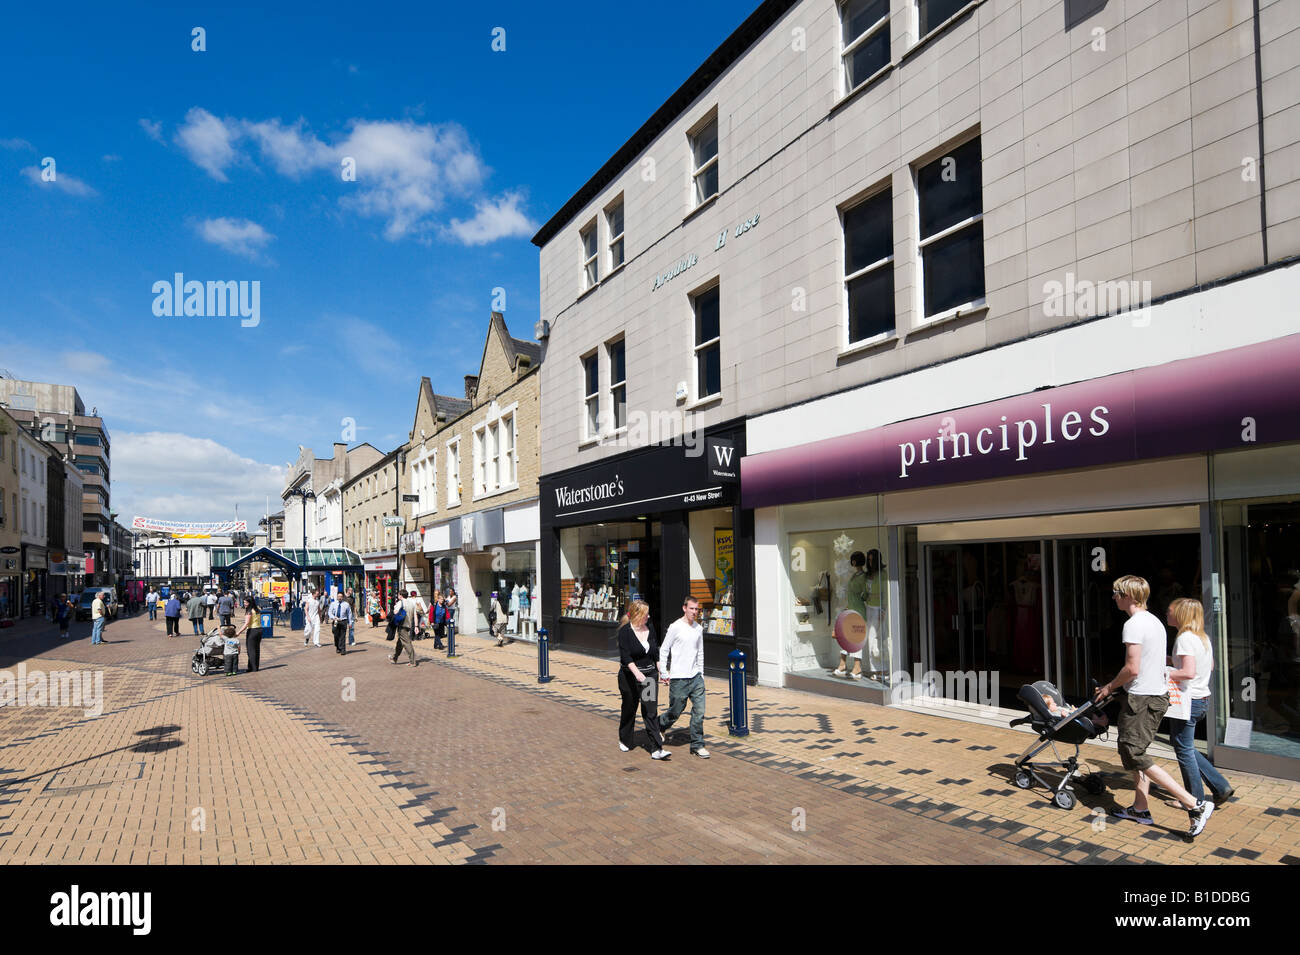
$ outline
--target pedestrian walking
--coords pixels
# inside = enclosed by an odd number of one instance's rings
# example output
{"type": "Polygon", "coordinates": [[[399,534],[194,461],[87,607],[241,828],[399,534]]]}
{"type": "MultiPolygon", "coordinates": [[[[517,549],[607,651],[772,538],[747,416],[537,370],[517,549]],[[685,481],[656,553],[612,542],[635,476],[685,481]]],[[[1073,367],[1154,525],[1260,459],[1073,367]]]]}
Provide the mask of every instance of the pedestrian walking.
{"type": "Polygon", "coordinates": [[[206,609],[206,619],[210,621],[214,620],[214,612],[217,601],[216,593],[211,592],[205,593],[204,602],[206,609]]]}
{"type": "Polygon", "coordinates": [[[318,604],[316,591],[313,585],[309,590],[303,603],[304,619],[304,647],[311,643],[318,647],[320,646],[319,629],[318,604]]]}
{"type": "Polygon", "coordinates": [[[337,653],[342,655],[346,653],[346,641],[349,625],[353,621],[352,608],[344,596],[336,592],[329,605],[328,616],[333,632],[334,645],[337,653]]]}
{"type": "Polygon", "coordinates": [[[188,617],[192,625],[194,634],[199,635],[204,635],[204,629],[203,624],[204,606],[202,596],[196,593],[189,598],[186,608],[188,617]]]}
{"type": "Polygon", "coordinates": [[[103,644],[102,635],[106,625],[107,619],[106,605],[103,591],[96,591],[92,606],[92,644],[103,644]]]}
{"type": "Polygon", "coordinates": [[[156,620],[159,595],[156,589],[151,585],[145,599],[149,620],[156,620]]]}
{"type": "Polygon", "coordinates": [[[166,629],[166,635],[170,637],[179,636],[179,623],[181,611],[180,600],[176,594],[172,593],[164,605],[164,613],[166,629]]]}
{"type": "Polygon", "coordinates": [[[498,592],[493,591],[490,600],[488,616],[490,631],[497,641],[497,647],[503,646],[507,643],[512,643],[513,639],[506,636],[507,619],[499,601],[498,592]]]}
{"type": "Polygon", "coordinates": [[[683,604],[683,615],[669,627],[660,649],[660,660],[665,661],[669,688],[669,706],[660,719],[660,729],[665,736],[684,710],[688,698],[691,704],[690,729],[690,751],[692,755],[707,759],[710,755],[704,744],[704,725],[706,694],[703,676],[703,628],[697,621],[699,604],[695,597],[687,597],[683,604]]]}
{"type": "Polygon", "coordinates": [[[1112,817],[1150,825],[1154,823],[1148,805],[1149,784],[1152,780],[1175,797],[1189,813],[1189,836],[1194,837],[1203,831],[1214,809],[1214,803],[1196,799],[1146,754],[1169,704],[1165,679],[1165,668],[1167,636],[1164,625],[1145,608],[1151,590],[1145,578],[1129,575],[1117,579],[1113,586],[1113,597],[1120,611],[1128,616],[1121,637],[1126,649],[1126,663],[1114,679],[1097,689],[1096,697],[1099,701],[1123,686],[1126,695],[1120,707],[1117,749],[1122,765],[1134,773],[1135,795],[1132,807],[1111,809],[1112,817]]]}
{"type": "Polygon", "coordinates": [[[221,626],[227,626],[231,625],[235,605],[234,600],[229,590],[225,590],[217,601],[217,611],[221,626]]]}
{"type": "Polygon", "coordinates": [[[449,588],[445,599],[446,607],[446,632],[454,638],[456,622],[458,615],[458,598],[454,588],[449,588]]]}
{"type": "Polygon", "coordinates": [[[434,620],[434,627],[435,649],[440,650],[446,649],[443,642],[445,633],[446,621],[446,605],[445,598],[440,591],[434,591],[434,604],[431,610],[434,620]]]}
{"type": "Polygon", "coordinates": [[[355,645],[355,634],[356,612],[358,605],[354,597],[353,589],[349,588],[346,592],[346,600],[349,610],[349,615],[347,644],[351,646],[355,645]]]}
{"type": "Polygon", "coordinates": [[[1211,642],[1204,629],[1204,608],[1200,601],[1189,598],[1177,598],[1172,601],[1167,612],[1167,620],[1178,632],[1171,662],[1175,668],[1168,676],[1191,701],[1187,719],[1170,718],[1170,742],[1175,750],[1185,788],[1198,802],[1204,799],[1203,779],[1210,787],[1215,808],[1221,808],[1233,794],[1234,789],[1213,764],[1195,745],[1196,725],[1206,716],[1210,699],[1210,679],[1213,668],[1213,656],[1211,642]]]}
{"type": "Polygon", "coordinates": [[[393,619],[396,629],[397,642],[389,662],[396,664],[404,646],[408,655],[409,666],[418,666],[413,640],[414,629],[421,614],[428,611],[413,589],[407,592],[407,597],[396,603],[393,619]]]}
{"type": "Polygon", "coordinates": [[[250,598],[245,604],[245,615],[243,625],[238,633],[246,634],[245,640],[247,664],[246,668],[248,672],[257,672],[260,668],[260,646],[263,634],[261,615],[254,600],[250,598]]]}
{"type": "Polygon", "coordinates": [[[57,599],[55,610],[55,619],[59,626],[61,639],[68,639],[69,620],[76,608],[66,594],[60,594],[57,599]]]}
{"type": "Polygon", "coordinates": [[[652,758],[658,760],[668,759],[671,754],[663,748],[663,738],[658,725],[657,694],[657,667],[660,651],[656,633],[649,619],[649,607],[644,601],[635,600],[630,603],[617,637],[620,653],[618,684],[621,697],[621,712],[619,728],[620,751],[627,752],[631,750],[637,709],[640,705],[643,722],[652,745],[652,758]]]}

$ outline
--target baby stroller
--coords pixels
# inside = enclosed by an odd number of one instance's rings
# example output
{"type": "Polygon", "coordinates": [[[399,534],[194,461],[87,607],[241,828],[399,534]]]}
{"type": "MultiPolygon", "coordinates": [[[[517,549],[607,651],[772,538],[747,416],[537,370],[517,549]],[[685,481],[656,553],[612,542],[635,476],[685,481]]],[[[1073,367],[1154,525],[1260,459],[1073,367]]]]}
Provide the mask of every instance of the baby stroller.
{"type": "MultiPolygon", "coordinates": [[[[1109,723],[1100,711],[1107,701],[1098,702],[1091,700],[1077,708],[1071,709],[1058,689],[1046,680],[1021,686],[1018,696],[1030,711],[1028,716],[1011,721],[1011,727],[1027,723],[1039,734],[1038,740],[1015,761],[1016,773],[1013,781],[1020,789],[1030,789],[1035,782],[1052,792],[1051,800],[1062,809],[1071,810],[1078,802],[1069,783],[1078,772],[1078,757],[1080,744],[1104,734],[1109,723]],[[1047,767],[1062,767],[1066,772],[1055,787],[1037,771],[1047,767]],[[1033,757],[1049,746],[1056,759],[1050,762],[1033,762],[1033,757]],[[1074,754],[1063,759],[1057,748],[1057,743],[1074,746],[1074,754]],[[1055,715],[1045,702],[1044,697],[1049,697],[1060,711],[1055,715]]],[[[1079,779],[1090,794],[1099,795],[1106,789],[1099,773],[1090,773],[1079,779]]]]}
{"type": "Polygon", "coordinates": [[[194,652],[191,665],[192,672],[201,676],[205,676],[212,670],[224,670],[225,640],[227,635],[234,636],[234,627],[220,627],[217,631],[204,635],[199,635],[199,649],[194,652]]]}

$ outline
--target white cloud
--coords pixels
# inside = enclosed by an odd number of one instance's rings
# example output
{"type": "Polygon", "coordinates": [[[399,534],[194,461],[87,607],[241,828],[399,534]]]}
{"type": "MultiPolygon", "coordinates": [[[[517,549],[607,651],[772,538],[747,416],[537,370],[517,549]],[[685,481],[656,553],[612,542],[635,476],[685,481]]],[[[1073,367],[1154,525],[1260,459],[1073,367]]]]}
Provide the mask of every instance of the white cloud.
{"type": "Polygon", "coordinates": [[[402,120],[353,120],[347,134],[327,142],[312,132],[304,118],[289,124],[278,118],[257,121],[217,117],[201,107],[193,107],[175,138],[190,159],[219,181],[227,181],[227,169],[250,160],[241,150],[255,147],[264,161],[280,174],[296,180],[321,171],[340,177],[344,159],[355,163],[355,180],[344,182],[341,204],[359,215],[384,221],[383,233],[390,241],[439,233],[468,244],[483,244],[502,237],[529,234],[536,228],[521,209],[523,194],[512,191],[496,199],[482,199],[479,195],[489,171],[463,127],[455,123],[433,124],[402,120]],[[449,228],[434,220],[450,200],[476,200],[476,216],[466,221],[454,220],[449,228]]]}
{"type": "Polygon", "coordinates": [[[152,139],[160,143],[164,142],[162,134],[162,123],[157,121],[151,121],[142,117],[138,122],[143,131],[152,139]]]}
{"type": "Polygon", "coordinates": [[[42,178],[43,167],[35,166],[22,168],[21,173],[38,186],[58,190],[74,196],[91,196],[98,195],[97,191],[83,181],[65,173],[59,172],[55,166],[55,179],[47,181],[42,178]]]}
{"type": "Polygon", "coordinates": [[[123,158],[117,154],[106,154],[101,157],[102,161],[109,162],[116,162],[121,160],[123,158]]]}
{"type": "Polygon", "coordinates": [[[305,121],[300,118],[295,125],[287,126],[277,119],[253,123],[248,121],[242,124],[242,130],[258,144],[264,157],[282,174],[296,179],[317,169],[336,164],[336,151],[318,139],[307,130],[305,121]]]}
{"type": "Polygon", "coordinates": [[[240,157],[234,146],[240,132],[237,126],[222,120],[202,108],[196,107],[188,111],[185,121],[177,131],[175,141],[192,161],[220,182],[228,181],[224,171],[229,166],[237,162],[240,157]]]}
{"type": "Polygon", "coordinates": [[[24,139],[18,138],[12,138],[8,139],[0,139],[0,148],[11,150],[18,150],[35,151],[35,147],[29,142],[24,139]]]}
{"type": "Polygon", "coordinates": [[[268,232],[260,225],[251,221],[222,217],[204,220],[196,226],[196,230],[201,238],[230,252],[251,259],[256,259],[261,250],[274,236],[268,232]]]}
{"type": "Polygon", "coordinates": [[[529,237],[537,232],[538,226],[518,207],[524,198],[521,192],[509,192],[496,199],[485,199],[476,203],[476,214],[472,219],[465,221],[453,219],[445,231],[466,245],[481,245],[490,243],[502,238],[529,237]]]}
{"type": "Polygon", "coordinates": [[[267,464],[250,459],[215,441],[175,432],[115,432],[112,448],[114,509],[128,521],[135,514],[164,519],[210,521],[233,517],[237,502],[241,516],[254,521],[263,514],[267,494],[275,500],[284,486],[284,466],[267,464]]]}

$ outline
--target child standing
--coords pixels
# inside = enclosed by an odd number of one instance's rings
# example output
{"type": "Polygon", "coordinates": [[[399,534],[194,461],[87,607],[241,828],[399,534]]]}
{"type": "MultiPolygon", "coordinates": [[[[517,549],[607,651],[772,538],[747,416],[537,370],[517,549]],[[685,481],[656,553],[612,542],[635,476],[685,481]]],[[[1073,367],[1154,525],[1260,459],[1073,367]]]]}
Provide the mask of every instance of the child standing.
{"type": "Polygon", "coordinates": [[[239,638],[235,635],[232,627],[225,637],[224,656],[224,667],[226,676],[232,676],[238,674],[238,661],[240,646],[239,638]]]}

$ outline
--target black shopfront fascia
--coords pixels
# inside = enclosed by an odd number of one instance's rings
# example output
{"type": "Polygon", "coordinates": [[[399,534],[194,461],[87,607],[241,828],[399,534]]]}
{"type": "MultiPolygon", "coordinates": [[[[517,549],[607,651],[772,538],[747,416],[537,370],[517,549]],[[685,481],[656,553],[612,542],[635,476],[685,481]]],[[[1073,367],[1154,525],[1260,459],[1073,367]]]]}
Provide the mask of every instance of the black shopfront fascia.
{"type": "Polygon", "coordinates": [[[635,521],[640,518],[661,524],[659,601],[650,611],[661,639],[668,625],[680,616],[682,599],[690,589],[690,548],[689,519],[690,511],[728,507],[732,510],[735,624],[733,636],[705,635],[705,671],[711,675],[726,676],[729,666],[728,655],[734,648],[745,652],[750,683],[754,681],[755,623],[754,618],[753,511],[740,509],[739,461],[745,452],[743,422],[731,422],[705,430],[703,441],[696,448],[668,444],[641,448],[540,478],[540,524],[542,548],[542,622],[553,644],[606,657],[617,656],[617,624],[578,620],[561,616],[567,595],[561,595],[561,530],[600,523],[635,521]]]}

